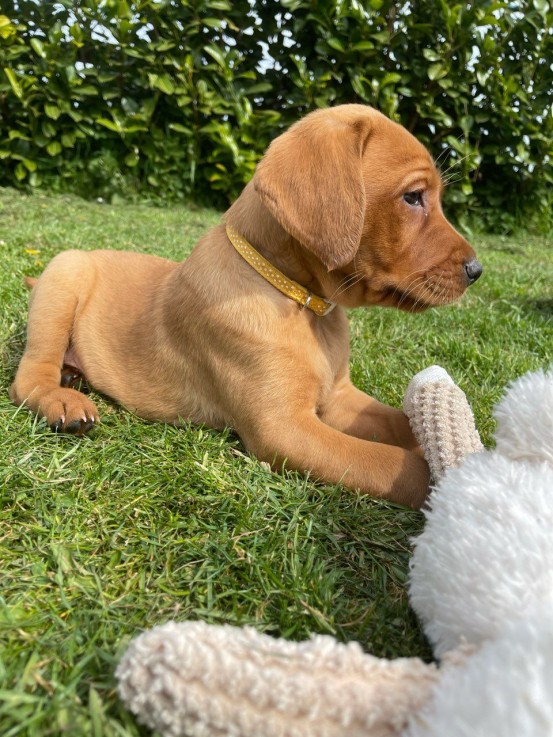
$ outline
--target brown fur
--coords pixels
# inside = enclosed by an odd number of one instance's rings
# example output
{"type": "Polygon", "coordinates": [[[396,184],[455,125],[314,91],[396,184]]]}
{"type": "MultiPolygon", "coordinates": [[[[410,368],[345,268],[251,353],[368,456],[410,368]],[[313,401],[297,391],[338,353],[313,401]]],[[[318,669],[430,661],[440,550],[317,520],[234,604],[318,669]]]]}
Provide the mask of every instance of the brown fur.
{"type": "MultiPolygon", "coordinates": [[[[250,452],[274,465],[310,472],[316,479],[336,483],[419,508],[427,494],[429,473],[403,413],[365,395],[350,383],[348,367],[349,345],[347,317],[341,306],[321,318],[284,296],[262,278],[234,251],[221,224],[201,239],[188,259],[181,263],[144,255],[113,251],[63,251],[47,267],[32,290],[26,349],[10,392],[13,402],[25,404],[57,429],[83,433],[99,420],[95,404],[80,392],[60,386],[60,372],[65,362],[82,372],[90,385],[147,419],[176,423],[183,418],[217,427],[233,426],[250,452]]],[[[445,219],[440,206],[441,181],[428,153],[406,130],[367,106],[349,105],[311,113],[272,143],[254,176],[224,218],[280,270],[317,294],[335,300],[342,306],[387,305],[415,311],[457,300],[469,282],[464,265],[474,260],[474,251],[445,219]],[[403,193],[424,190],[424,207],[415,207],[404,202],[403,193]]]]}

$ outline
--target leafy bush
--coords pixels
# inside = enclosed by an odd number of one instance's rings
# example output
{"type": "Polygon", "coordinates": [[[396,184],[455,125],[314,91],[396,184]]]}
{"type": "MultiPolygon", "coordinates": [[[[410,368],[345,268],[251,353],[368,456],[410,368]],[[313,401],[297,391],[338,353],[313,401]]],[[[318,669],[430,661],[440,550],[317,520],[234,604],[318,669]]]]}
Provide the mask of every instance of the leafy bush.
{"type": "Polygon", "coordinates": [[[265,0],[252,6],[248,0],[91,0],[36,3],[32,0],[4,0],[0,22],[0,56],[4,73],[0,77],[0,156],[5,164],[0,183],[71,190],[89,196],[127,196],[210,199],[220,205],[236,196],[271,138],[311,108],[347,102],[370,103],[408,127],[441,161],[446,179],[454,177],[460,184],[448,193],[447,206],[461,221],[469,212],[489,228],[511,229],[517,224],[531,224],[551,230],[553,129],[552,98],[553,12],[547,0],[453,3],[442,0],[419,0],[415,3],[389,0],[265,0]]]}

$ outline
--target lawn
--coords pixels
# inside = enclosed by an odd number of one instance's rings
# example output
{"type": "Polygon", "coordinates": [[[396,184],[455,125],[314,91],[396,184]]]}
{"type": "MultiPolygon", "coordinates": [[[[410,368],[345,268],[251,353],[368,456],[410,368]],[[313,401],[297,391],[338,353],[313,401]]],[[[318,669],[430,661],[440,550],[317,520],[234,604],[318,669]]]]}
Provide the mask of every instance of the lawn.
{"type": "MultiPolygon", "coordinates": [[[[4,259],[0,288],[1,389],[0,396],[0,735],[145,735],[118,702],[113,672],[120,653],[139,631],[172,618],[248,624],[275,635],[301,640],[316,632],[331,634],[342,640],[356,640],[377,656],[431,655],[407,601],[405,590],[411,538],[422,529],[422,514],[313,482],[297,474],[275,475],[246,454],[235,434],[196,426],[177,428],[146,422],[96,396],[103,422],[93,435],[81,439],[54,435],[25,410],[16,410],[6,395],[23,348],[28,294],[23,285],[23,275],[38,275],[50,258],[64,248],[120,248],[183,259],[199,236],[220,217],[218,212],[195,208],[97,204],[60,196],[27,195],[0,189],[0,250],[4,259]]],[[[492,408],[508,382],[524,372],[549,364],[553,342],[553,243],[542,238],[472,237],[486,273],[458,304],[416,316],[379,309],[351,311],[352,375],[357,386],[397,407],[413,373],[435,362],[445,367],[466,392],[485,443],[491,444],[494,424],[492,408]]]]}

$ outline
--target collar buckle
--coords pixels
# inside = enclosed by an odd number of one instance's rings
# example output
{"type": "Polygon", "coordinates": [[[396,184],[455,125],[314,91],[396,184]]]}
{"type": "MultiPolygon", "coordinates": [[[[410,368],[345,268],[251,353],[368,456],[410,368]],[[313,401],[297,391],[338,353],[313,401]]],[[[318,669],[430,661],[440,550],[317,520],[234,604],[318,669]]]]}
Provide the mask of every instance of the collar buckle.
{"type": "Polygon", "coordinates": [[[321,300],[327,304],[325,311],[321,314],[321,316],[325,316],[329,314],[335,308],[336,304],[335,302],[330,301],[325,298],[321,298],[321,300]]]}

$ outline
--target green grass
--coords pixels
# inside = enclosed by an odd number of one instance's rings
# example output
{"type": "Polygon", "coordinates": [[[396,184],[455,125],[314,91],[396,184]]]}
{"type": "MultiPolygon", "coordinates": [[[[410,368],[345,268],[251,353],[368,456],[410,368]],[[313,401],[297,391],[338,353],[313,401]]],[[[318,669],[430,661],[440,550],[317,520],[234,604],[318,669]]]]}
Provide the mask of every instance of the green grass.
{"type": "MultiPolygon", "coordinates": [[[[431,655],[407,602],[405,588],[411,537],[421,531],[421,514],[356,496],[351,491],[317,485],[297,474],[276,475],[245,454],[237,436],[195,426],[176,428],[144,422],[98,397],[103,423],[91,438],[56,437],[26,411],[13,408],[6,395],[23,347],[27,300],[21,277],[38,274],[53,255],[66,247],[134,249],[181,259],[219,214],[201,209],[92,204],[68,197],[25,196],[10,190],[0,190],[0,248],[3,266],[0,288],[1,387],[0,398],[0,725],[1,735],[145,735],[117,701],[113,671],[119,654],[137,632],[172,618],[250,624],[276,635],[299,639],[317,631],[360,641],[367,650],[381,656],[431,655]]],[[[485,442],[492,442],[492,408],[507,382],[528,370],[549,364],[553,339],[552,242],[528,237],[516,240],[489,237],[473,239],[486,273],[458,305],[415,316],[377,309],[352,312],[352,375],[357,385],[385,401],[398,406],[411,375],[430,364],[441,363],[466,390],[485,442]]]]}

